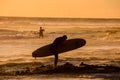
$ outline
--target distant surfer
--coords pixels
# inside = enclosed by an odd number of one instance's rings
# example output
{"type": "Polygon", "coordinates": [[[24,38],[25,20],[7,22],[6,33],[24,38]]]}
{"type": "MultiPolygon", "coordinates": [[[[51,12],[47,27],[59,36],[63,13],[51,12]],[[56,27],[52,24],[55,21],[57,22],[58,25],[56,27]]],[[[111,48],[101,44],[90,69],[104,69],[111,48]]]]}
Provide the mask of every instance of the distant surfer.
{"type": "Polygon", "coordinates": [[[67,36],[65,35],[61,36],[63,37],[59,37],[55,39],[51,45],[50,49],[52,53],[53,53],[55,57],[54,66],[56,67],[57,66],[58,58],[58,47],[59,45],[64,43],[65,40],[66,42],[67,36]]]}
{"type": "Polygon", "coordinates": [[[45,30],[41,27],[40,26],[39,34],[39,38],[42,37],[43,39],[44,35],[43,37],[43,33],[45,30]]]}

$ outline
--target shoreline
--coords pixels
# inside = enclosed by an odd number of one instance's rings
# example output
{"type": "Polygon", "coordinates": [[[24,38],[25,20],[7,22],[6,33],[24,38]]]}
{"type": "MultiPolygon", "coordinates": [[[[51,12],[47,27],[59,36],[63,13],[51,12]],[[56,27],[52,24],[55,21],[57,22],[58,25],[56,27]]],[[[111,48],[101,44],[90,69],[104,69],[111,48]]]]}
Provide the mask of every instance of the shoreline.
{"type": "Polygon", "coordinates": [[[87,64],[83,62],[80,63],[79,66],[76,66],[68,62],[64,63],[66,64],[60,65],[58,65],[55,69],[53,65],[44,65],[43,63],[37,62],[35,63],[11,63],[10,65],[10,63],[2,65],[0,65],[1,70],[0,71],[0,76],[8,76],[23,75],[30,75],[39,74],[43,75],[42,74],[46,75],[53,74],[72,74],[76,75],[85,74],[97,74],[95,73],[104,74],[111,74],[115,73],[119,74],[120,72],[120,67],[118,66],[103,64],[105,65],[97,65],[91,64],[87,64]]]}

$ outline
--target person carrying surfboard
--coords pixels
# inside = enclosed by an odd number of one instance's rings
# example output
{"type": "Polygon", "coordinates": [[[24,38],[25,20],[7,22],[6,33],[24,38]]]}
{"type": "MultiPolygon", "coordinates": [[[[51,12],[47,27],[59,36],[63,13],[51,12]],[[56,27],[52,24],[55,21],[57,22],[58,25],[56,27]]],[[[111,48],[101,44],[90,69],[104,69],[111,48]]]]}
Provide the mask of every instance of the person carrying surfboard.
{"type": "Polygon", "coordinates": [[[57,66],[58,58],[58,47],[59,45],[64,43],[65,40],[66,42],[67,36],[65,35],[61,36],[63,37],[59,37],[54,40],[50,47],[50,51],[54,54],[55,58],[54,64],[55,68],[57,66]]]}

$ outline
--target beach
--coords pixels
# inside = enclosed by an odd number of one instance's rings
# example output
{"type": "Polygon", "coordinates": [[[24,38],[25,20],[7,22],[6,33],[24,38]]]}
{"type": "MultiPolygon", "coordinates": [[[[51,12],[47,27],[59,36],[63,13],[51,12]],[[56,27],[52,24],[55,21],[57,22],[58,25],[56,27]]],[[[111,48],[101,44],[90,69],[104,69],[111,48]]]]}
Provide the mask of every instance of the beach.
{"type": "Polygon", "coordinates": [[[75,80],[93,80],[91,79],[100,80],[107,80],[111,79],[116,80],[120,79],[120,75],[119,74],[120,72],[116,73],[117,72],[105,73],[87,73],[87,72],[83,74],[72,74],[66,73],[68,74],[59,73],[59,71],[56,75],[55,73],[49,74],[39,74],[19,75],[15,76],[15,72],[17,71],[26,70],[26,67],[30,69],[35,69],[43,64],[45,66],[51,65],[52,66],[54,62],[54,56],[42,57],[38,58],[35,60],[32,56],[32,52],[37,49],[45,45],[49,44],[53,42],[55,38],[63,35],[67,35],[69,40],[70,39],[77,38],[82,38],[86,40],[86,45],[82,47],[72,51],[69,51],[59,55],[58,66],[65,65],[63,64],[69,63],[75,65],[73,66],[78,66],[83,62],[86,64],[91,65],[106,66],[115,66],[120,67],[120,19],[60,19],[54,18],[56,19],[44,18],[41,19],[37,18],[9,18],[5,17],[7,18],[0,18],[0,60],[1,72],[6,72],[4,76],[3,74],[5,73],[1,73],[0,79],[7,80],[33,80],[33,79],[37,80],[41,79],[46,80],[50,79],[51,80],[57,80],[55,79],[62,80],[70,79],[75,80]],[[41,26],[45,29],[44,36],[43,38],[39,38],[39,29],[41,26]],[[11,74],[6,74],[7,72],[11,74]]]}

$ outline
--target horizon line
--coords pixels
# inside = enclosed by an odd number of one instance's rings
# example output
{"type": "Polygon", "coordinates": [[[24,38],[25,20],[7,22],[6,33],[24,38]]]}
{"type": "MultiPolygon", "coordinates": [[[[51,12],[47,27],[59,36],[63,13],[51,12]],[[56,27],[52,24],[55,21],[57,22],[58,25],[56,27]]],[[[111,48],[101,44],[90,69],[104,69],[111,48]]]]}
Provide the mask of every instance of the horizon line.
{"type": "Polygon", "coordinates": [[[95,17],[91,18],[93,17],[90,18],[84,17],[85,18],[81,17],[82,18],[78,17],[79,18],[75,17],[31,17],[19,16],[0,16],[1,19],[1,17],[6,18],[42,18],[46,19],[44,18],[53,19],[120,19],[120,18],[113,18],[115,17],[111,18],[113,17],[109,18],[99,18],[101,17],[95,18],[97,17],[93,18],[95,17]]]}

